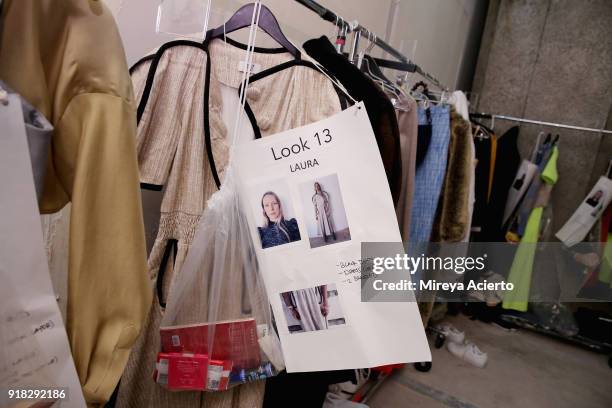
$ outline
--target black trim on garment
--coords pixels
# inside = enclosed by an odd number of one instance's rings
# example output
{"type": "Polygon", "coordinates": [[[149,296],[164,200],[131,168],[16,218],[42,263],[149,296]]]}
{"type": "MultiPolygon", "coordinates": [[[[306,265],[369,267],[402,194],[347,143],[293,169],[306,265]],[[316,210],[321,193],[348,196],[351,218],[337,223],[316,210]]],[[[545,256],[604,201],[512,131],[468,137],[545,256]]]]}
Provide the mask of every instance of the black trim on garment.
{"type": "Polygon", "coordinates": [[[257,123],[257,121],[253,111],[248,103],[245,99],[245,103],[244,108],[247,116],[252,126],[254,131],[254,135],[255,139],[259,139],[262,137],[260,129],[257,123]]]}
{"type": "MultiPolygon", "coordinates": [[[[160,47],[153,57],[147,76],[145,87],[137,109],[137,124],[139,124],[149,98],[152,87],[159,62],[164,52],[171,47],[183,45],[186,46],[191,46],[199,48],[208,53],[204,44],[189,40],[176,40],[164,44],[160,47]]],[[[149,58],[145,57],[135,64],[131,70],[136,68],[137,65],[152,58],[149,58]]]]}
{"type": "MultiPolygon", "coordinates": [[[[211,65],[209,60],[206,65],[205,80],[203,101],[204,121],[204,138],[207,157],[208,157],[209,165],[213,178],[218,189],[220,189],[221,184],[212,150],[212,145],[210,131],[209,108],[209,91],[210,85],[211,65]]],[[[208,56],[208,43],[206,43],[206,51],[208,56]]]]}
{"type": "MultiPolygon", "coordinates": [[[[299,59],[294,59],[259,72],[249,77],[249,83],[252,83],[288,68],[295,66],[304,66],[319,71],[319,68],[312,62],[299,59]]],[[[244,107],[248,118],[253,128],[255,139],[259,139],[262,137],[260,129],[255,116],[246,98],[244,107]]],[[[341,98],[342,91],[332,82],[334,88],[339,98],[339,102],[343,111],[348,105],[346,98],[341,98]]],[[[238,89],[238,94],[240,94],[244,84],[243,82],[238,89]]],[[[320,69],[327,73],[330,77],[334,77],[322,67],[320,69]]]]}
{"type": "MultiPolygon", "coordinates": [[[[207,37],[207,39],[201,43],[189,40],[179,40],[171,41],[162,45],[154,55],[144,57],[135,64],[130,70],[132,72],[138,65],[152,59],[147,76],[145,87],[137,110],[137,124],[139,123],[143,114],[150,95],[159,62],[164,52],[168,49],[175,46],[192,46],[201,49],[209,56],[209,52],[208,48],[211,40],[207,37]]],[[[211,72],[210,63],[207,62],[206,67],[203,103],[204,115],[204,136],[207,156],[209,161],[209,166],[217,188],[220,188],[221,184],[213,154],[210,132],[209,111],[209,98],[210,78],[211,72]]],[[[294,66],[304,66],[312,69],[319,70],[316,65],[309,61],[304,61],[297,56],[296,59],[288,61],[262,71],[250,77],[249,82],[253,82],[294,66]]],[[[256,119],[254,113],[245,99],[245,111],[253,129],[254,133],[255,139],[261,138],[261,132],[256,119]]],[[[255,47],[255,52],[262,53],[275,53],[288,52],[283,48],[273,48],[275,49],[255,47]]],[[[333,83],[334,88],[339,96],[339,101],[342,108],[348,105],[346,98],[340,98],[341,90],[333,83]]],[[[248,46],[231,39],[227,39],[228,44],[244,49],[248,46]]],[[[238,90],[239,94],[243,85],[241,85],[238,90]]],[[[325,69],[321,68],[329,75],[332,76],[325,69]]]]}
{"type": "Polygon", "coordinates": [[[157,296],[159,301],[160,307],[165,308],[167,303],[163,300],[163,291],[164,277],[166,269],[167,264],[170,258],[171,252],[174,252],[174,260],[175,262],[178,250],[178,239],[168,239],[160,265],[157,276],[156,283],[157,296]]]}
{"type": "Polygon", "coordinates": [[[141,181],[140,186],[143,189],[155,191],[160,191],[163,189],[163,185],[152,184],[148,183],[142,183],[141,181]]]}
{"type": "Polygon", "coordinates": [[[129,74],[132,75],[136,69],[137,68],[142,64],[148,61],[153,59],[155,56],[155,54],[150,54],[145,56],[144,56],[135,63],[129,68],[129,74]]]}

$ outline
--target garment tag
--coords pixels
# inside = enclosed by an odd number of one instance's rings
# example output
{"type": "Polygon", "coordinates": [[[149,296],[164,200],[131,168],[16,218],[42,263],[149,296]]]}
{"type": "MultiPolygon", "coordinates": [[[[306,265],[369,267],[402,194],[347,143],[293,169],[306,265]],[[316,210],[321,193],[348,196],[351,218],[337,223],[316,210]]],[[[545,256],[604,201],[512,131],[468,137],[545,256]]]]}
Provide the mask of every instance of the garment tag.
{"type": "MultiPolygon", "coordinates": [[[[261,71],[261,65],[256,63],[251,63],[250,65],[250,69],[249,73],[251,74],[255,74],[261,71]]],[[[239,72],[245,72],[247,69],[247,63],[244,61],[240,61],[238,65],[238,68],[239,72]]]]}

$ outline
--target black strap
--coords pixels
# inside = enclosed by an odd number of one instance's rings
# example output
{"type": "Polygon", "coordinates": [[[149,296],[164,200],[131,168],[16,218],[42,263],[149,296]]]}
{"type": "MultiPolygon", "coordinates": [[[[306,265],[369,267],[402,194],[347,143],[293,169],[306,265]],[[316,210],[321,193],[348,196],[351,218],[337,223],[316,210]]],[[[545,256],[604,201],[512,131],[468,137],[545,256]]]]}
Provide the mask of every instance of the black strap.
{"type": "Polygon", "coordinates": [[[171,253],[174,252],[174,257],[173,266],[176,259],[178,248],[178,240],[174,239],[169,239],[167,242],[157,275],[156,283],[157,295],[159,303],[161,308],[166,308],[166,303],[163,299],[163,290],[164,278],[166,269],[171,253]]]}

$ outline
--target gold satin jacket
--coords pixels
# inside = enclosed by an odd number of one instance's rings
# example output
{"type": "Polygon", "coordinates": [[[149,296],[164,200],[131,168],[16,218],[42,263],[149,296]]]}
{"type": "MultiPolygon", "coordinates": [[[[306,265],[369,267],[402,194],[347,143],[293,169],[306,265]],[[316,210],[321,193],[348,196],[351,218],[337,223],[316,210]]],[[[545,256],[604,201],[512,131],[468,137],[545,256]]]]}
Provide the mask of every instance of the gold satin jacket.
{"type": "Polygon", "coordinates": [[[87,402],[93,406],[105,402],[114,390],[126,363],[132,345],[140,332],[151,302],[151,288],[146,271],[146,251],[135,144],[136,118],[132,86],[121,41],[112,15],[99,0],[5,0],[2,11],[3,29],[0,46],[0,77],[45,115],[55,127],[41,208],[41,213],[57,212],[70,201],[72,205],[70,227],[67,329],[73,356],[87,402]]]}

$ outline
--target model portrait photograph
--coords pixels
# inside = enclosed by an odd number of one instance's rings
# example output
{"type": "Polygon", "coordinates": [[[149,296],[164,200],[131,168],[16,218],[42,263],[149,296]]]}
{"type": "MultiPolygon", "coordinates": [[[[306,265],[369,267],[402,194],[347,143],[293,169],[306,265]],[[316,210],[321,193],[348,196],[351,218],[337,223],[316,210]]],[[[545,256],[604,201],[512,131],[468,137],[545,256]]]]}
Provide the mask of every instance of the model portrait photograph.
{"type": "Polygon", "coordinates": [[[301,241],[301,236],[297,220],[291,202],[288,185],[282,180],[276,180],[256,187],[251,194],[252,200],[251,204],[258,223],[257,228],[261,243],[262,249],[274,247],[294,242],[301,241]]]}
{"type": "Polygon", "coordinates": [[[289,333],[299,333],[324,330],[346,325],[346,320],[342,311],[338,295],[338,291],[335,284],[328,284],[286,292],[280,294],[289,333]]]}
{"type": "Polygon", "coordinates": [[[592,207],[597,207],[600,202],[604,196],[604,194],[602,190],[597,190],[597,191],[587,198],[586,203],[592,207]]]}
{"type": "Polygon", "coordinates": [[[300,185],[300,195],[310,244],[311,248],[315,248],[345,241],[349,241],[351,237],[347,218],[344,206],[337,174],[333,174],[305,182],[300,185]]]}

